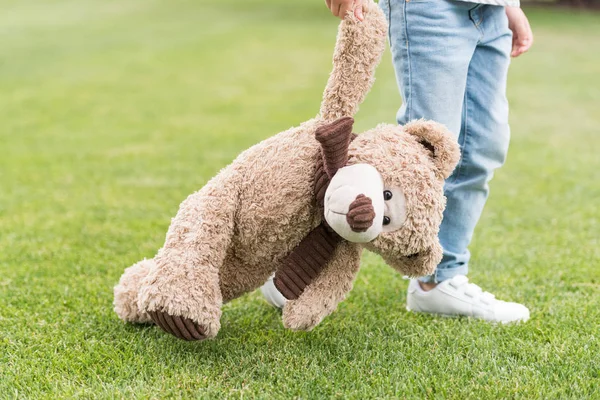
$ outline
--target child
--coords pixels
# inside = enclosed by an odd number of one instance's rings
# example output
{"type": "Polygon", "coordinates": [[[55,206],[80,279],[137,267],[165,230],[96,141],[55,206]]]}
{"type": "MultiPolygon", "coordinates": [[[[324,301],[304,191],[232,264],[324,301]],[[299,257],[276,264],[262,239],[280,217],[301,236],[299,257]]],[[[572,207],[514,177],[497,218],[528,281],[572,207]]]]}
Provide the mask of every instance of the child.
{"type": "MultiPolygon", "coordinates": [[[[462,151],[461,161],[445,185],[447,205],[439,235],[444,251],[444,257],[433,275],[410,281],[406,307],[412,311],[446,315],[462,315],[500,322],[526,321],[529,317],[529,311],[524,305],[496,300],[493,296],[467,280],[469,256],[468,246],[488,195],[488,183],[496,169],[504,163],[509,142],[508,105],[505,93],[510,56],[516,57],[527,51],[532,43],[533,37],[527,18],[519,7],[518,0],[481,0],[474,2],[447,0],[379,0],[380,5],[388,19],[390,43],[396,75],[403,101],[397,115],[397,122],[403,125],[414,119],[425,118],[445,124],[456,136],[462,151]]],[[[326,0],[327,6],[335,16],[343,18],[352,10],[358,19],[363,19],[362,0],[326,0]]],[[[284,306],[274,299],[283,299],[278,293],[270,293],[275,286],[266,284],[263,291],[268,300],[275,305],[284,306]]]]}

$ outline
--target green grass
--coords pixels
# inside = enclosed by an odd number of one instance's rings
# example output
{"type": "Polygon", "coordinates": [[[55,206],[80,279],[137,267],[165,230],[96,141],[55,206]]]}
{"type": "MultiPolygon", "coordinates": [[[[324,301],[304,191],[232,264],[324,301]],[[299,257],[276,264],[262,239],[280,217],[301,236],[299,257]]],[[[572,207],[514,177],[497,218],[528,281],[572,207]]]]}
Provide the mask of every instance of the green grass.
{"type": "MultiPolygon", "coordinates": [[[[34,0],[0,2],[0,398],[140,397],[325,398],[600,398],[600,240],[600,166],[598,157],[600,116],[600,14],[530,10],[537,41],[531,53],[513,63],[509,85],[513,142],[508,162],[492,183],[492,194],[472,244],[471,278],[500,297],[526,303],[533,313],[529,323],[516,326],[497,326],[466,319],[440,319],[405,312],[406,282],[374,255],[367,253],[353,292],[337,311],[310,334],[284,331],[278,314],[254,292],[225,306],[219,338],[204,343],[184,343],[151,327],[124,325],[112,311],[112,288],[126,267],[160,248],[169,222],[180,202],[248,146],[315,115],[328,73],[337,23],[319,1],[229,0],[162,2],[146,0],[34,0]]],[[[375,87],[357,117],[358,131],[392,120],[400,102],[388,53],[379,70],[375,87]]]]}

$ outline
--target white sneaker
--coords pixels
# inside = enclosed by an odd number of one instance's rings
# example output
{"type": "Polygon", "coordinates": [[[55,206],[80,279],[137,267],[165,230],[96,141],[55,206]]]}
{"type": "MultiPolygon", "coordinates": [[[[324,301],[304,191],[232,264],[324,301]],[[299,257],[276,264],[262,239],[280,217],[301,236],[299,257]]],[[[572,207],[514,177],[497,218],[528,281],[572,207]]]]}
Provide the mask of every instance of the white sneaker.
{"type": "Polygon", "coordinates": [[[261,288],[261,292],[268,303],[273,306],[279,308],[283,308],[287,301],[287,300],[278,290],[275,285],[273,280],[274,276],[271,276],[265,283],[261,288]]]}
{"type": "Polygon", "coordinates": [[[468,278],[462,274],[440,283],[433,289],[425,292],[420,286],[418,281],[413,279],[409,285],[407,297],[407,310],[417,312],[431,313],[446,316],[465,316],[482,319],[488,321],[506,323],[527,321],[530,315],[529,310],[523,305],[516,303],[497,300],[494,295],[484,291],[478,286],[468,282],[468,278]]]}

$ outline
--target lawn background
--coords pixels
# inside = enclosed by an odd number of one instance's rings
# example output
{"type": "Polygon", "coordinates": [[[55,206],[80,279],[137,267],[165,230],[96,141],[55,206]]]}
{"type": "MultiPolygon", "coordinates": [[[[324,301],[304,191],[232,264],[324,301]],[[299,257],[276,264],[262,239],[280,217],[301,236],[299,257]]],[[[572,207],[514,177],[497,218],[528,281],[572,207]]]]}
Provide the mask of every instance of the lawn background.
{"type": "MultiPolygon", "coordinates": [[[[314,116],[329,72],[337,23],[318,0],[212,0],[171,2],[150,0],[31,0],[24,2],[0,0],[0,398],[262,397],[417,398],[600,398],[600,240],[600,134],[600,13],[527,9],[537,38],[533,51],[512,63],[509,84],[513,141],[507,164],[494,178],[491,196],[472,245],[471,279],[500,297],[522,302],[531,308],[532,320],[519,326],[496,326],[466,319],[442,319],[405,312],[406,282],[374,254],[365,254],[355,288],[346,302],[310,334],[284,331],[278,314],[254,292],[225,306],[218,339],[200,343],[183,343],[153,327],[123,325],[112,310],[112,288],[126,267],[144,257],[152,257],[163,242],[165,232],[180,203],[244,149],[269,136],[314,116]]],[[[379,68],[376,85],[357,116],[357,132],[393,119],[400,102],[388,52],[379,68]]]]}

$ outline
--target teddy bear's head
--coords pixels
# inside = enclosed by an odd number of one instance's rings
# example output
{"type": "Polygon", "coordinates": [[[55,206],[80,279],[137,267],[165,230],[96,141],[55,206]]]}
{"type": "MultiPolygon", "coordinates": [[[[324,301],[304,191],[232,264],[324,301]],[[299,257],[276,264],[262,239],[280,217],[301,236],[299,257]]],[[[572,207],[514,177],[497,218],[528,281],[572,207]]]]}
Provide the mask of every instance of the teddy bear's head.
{"type": "Polygon", "coordinates": [[[407,274],[411,274],[406,268],[406,258],[433,251],[436,257],[440,254],[437,236],[445,204],[443,191],[444,181],[451,173],[459,160],[459,148],[453,136],[442,124],[421,120],[403,126],[381,125],[354,138],[348,147],[348,160],[345,167],[338,169],[332,178],[325,196],[325,217],[329,225],[346,240],[364,243],[366,248],[381,255],[387,263],[407,274]]]}

